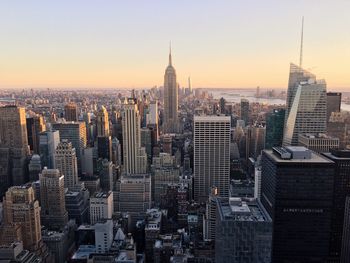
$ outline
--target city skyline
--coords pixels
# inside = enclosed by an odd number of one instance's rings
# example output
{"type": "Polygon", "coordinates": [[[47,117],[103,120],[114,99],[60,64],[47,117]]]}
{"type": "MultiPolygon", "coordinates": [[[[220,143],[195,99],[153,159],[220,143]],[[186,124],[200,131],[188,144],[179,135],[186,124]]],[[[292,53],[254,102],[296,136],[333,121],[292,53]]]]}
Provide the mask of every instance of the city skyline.
{"type": "Polygon", "coordinates": [[[350,36],[344,34],[350,24],[350,18],[346,15],[350,2],[338,1],[336,6],[330,1],[285,1],[281,3],[273,0],[262,3],[255,1],[221,1],[217,3],[206,1],[181,2],[173,3],[166,1],[150,1],[138,3],[136,8],[134,1],[123,3],[116,1],[107,1],[103,4],[91,1],[83,1],[52,3],[41,1],[33,1],[29,4],[16,1],[4,1],[0,10],[0,40],[2,44],[2,51],[0,55],[0,89],[23,88],[86,88],[147,88],[164,83],[162,72],[167,64],[168,42],[172,41],[173,51],[173,61],[176,69],[180,86],[187,87],[187,80],[190,75],[194,87],[213,88],[253,88],[257,86],[272,88],[286,88],[289,62],[299,62],[301,23],[301,17],[305,15],[304,36],[304,67],[327,81],[328,90],[349,91],[350,79],[346,70],[350,65],[350,36]]]}

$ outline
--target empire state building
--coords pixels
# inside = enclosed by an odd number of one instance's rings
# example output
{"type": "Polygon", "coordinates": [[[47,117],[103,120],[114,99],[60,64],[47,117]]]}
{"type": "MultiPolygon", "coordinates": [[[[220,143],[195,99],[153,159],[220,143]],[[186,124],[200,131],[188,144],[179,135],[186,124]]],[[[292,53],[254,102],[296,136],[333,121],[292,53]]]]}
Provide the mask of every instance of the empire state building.
{"type": "Polygon", "coordinates": [[[163,133],[178,133],[178,90],[176,78],[176,73],[175,69],[172,65],[172,60],[171,51],[170,49],[169,56],[169,63],[165,71],[164,80],[164,116],[163,133]]]}

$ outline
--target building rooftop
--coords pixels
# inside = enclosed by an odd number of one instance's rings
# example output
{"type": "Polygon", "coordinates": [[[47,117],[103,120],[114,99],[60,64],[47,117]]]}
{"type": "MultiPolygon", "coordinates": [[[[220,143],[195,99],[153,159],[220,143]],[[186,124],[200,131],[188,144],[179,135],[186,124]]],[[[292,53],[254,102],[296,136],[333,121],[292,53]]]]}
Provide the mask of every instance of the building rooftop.
{"type": "Polygon", "coordinates": [[[350,150],[332,150],[332,148],[330,153],[323,153],[321,154],[331,159],[340,160],[350,160],[350,150]]]}
{"type": "Polygon", "coordinates": [[[299,137],[310,139],[330,139],[339,140],[338,138],[334,137],[331,136],[323,133],[313,134],[308,133],[306,134],[300,134],[299,137]]]}
{"type": "Polygon", "coordinates": [[[222,198],[217,199],[218,204],[218,208],[221,220],[243,221],[260,222],[271,222],[271,219],[263,207],[259,202],[254,199],[246,198],[228,198],[230,199],[222,198]]]}
{"type": "Polygon", "coordinates": [[[197,122],[229,122],[231,121],[231,117],[230,116],[220,115],[209,115],[207,116],[194,116],[194,121],[197,122]]]}
{"type": "Polygon", "coordinates": [[[113,193],[110,191],[108,192],[98,192],[94,194],[93,198],[107,198],[113,193]]]}
{"type": "Polygon", "coordinates": [[[90,254],[95,253],[96,251],[96,247],[93,245],[80,245],[77,251],[76,251],[72,257],[72,259],[80,260],[87,259],[89,258],[90,254]]]}
{"type": "Polygon", "coordinates": [[[277,162],[284,163],[333,163],[330,160],[302,146],[288,146],[286,147],[275,147],[274,146],[272,150],[264,150],[265,153],[272,159],[277,162]]]}
{"type": "Polygon", "coordinates": [[[77,230],[79,231],[80,230],[92,230],[90,231],[95,230],[95,227],[92,225],[80,225],[77,230]]]}

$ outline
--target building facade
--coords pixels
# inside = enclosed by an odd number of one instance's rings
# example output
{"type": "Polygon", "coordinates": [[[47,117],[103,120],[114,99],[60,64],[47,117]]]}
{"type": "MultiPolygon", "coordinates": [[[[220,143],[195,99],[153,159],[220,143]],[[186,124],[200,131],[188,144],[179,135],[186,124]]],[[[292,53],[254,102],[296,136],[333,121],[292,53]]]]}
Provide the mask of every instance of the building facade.
{"type": "Polygon", "coordinates": [[[44,168],[42,172],[39,177],[40,183],[40,196],[41,214],[42,224],[51,229],[61,229],[65,227],[68,221],[68,214],[66,210],[65,203],[64,177],[58,169],[50,169],[44,168]]]}
{"type": "MultiPolygon", "coordinates": [[[[298,137],[300,134],[313,133],[325,133],[327,129],[327,107],[326,86],[326,82],[323,80],[316,80],[315,76],[308,75],[308,73],[304,72],[301,76],[297,75],[296,79],[305,78],[306,81],[293,82],[294,86],[288,89],[287,100],[287,107],[284,131],[283,145],[298,145],[298,137]],[[309,76],[304,76],[304,74],[309,76]]],[[[303,70],[297,67],[299,71],[303,70]]]]}
{"type": "Polygon", "coordinates": [[[90,224],[94,224],[99,221],[105,219],[110,219],[112,218],[113,208],[113,194],[110,190],[109,192],[101,192],[95,193],[95,195],[94,196],[90,198],[90,224]]]}
{"type": "Polygon", "coordinates": [[[272,220],[262,205],[258,202],[252,199],[230,198],[231,199],[217,198],[217,205],[215,251],[215,262],[220,263],[225,263],[256,262],[267,263],[271,262],[272,234],[272,220]]]}
{"type": "Polygon", "coordinates": [[[273,231],[272,262],[325,262],[329,255],[333,191],[334,162],[307,149],[298,145],[297,147],[275,147],[271,150],[263,150],[262,160],[261,202],[271,218],[273,222],[273,231]]]}
{"type": "Polygon", "coordinates": [[[77,185],[78,181],[78,170],[76,152],[74,147],[73,149],[72,143],[67,140],[62,140],[58,145],[55,152],[55,168],[59,170],[64,176],[64,187],[70,189],[77,185]]]}
{"type": "Polygon", "coordinates": [[[218,188],[218,195],[224,197],[229,197],[230,164],[230,149],[231,135],[230,131],[231,123],[231,118],[224,116],[195,116],[194,120],[194,200],[206,202],[210,192],[210,188],[214,186],[218,188]]]}
{"type": "Polygon", "coordinates": [[[24,248],[32,251],[38,248],[42,238],[41,233],[41,228],[40,209],[39,202],[35,199],[34,195],[34,191],[32,187],[28,185],[24,186],[14,186],[9,188],[4,198],[3,203],[4,220],[3,224],[12,228],[14,226],[19,226],[19,230],[22,238],[24,248]]]}

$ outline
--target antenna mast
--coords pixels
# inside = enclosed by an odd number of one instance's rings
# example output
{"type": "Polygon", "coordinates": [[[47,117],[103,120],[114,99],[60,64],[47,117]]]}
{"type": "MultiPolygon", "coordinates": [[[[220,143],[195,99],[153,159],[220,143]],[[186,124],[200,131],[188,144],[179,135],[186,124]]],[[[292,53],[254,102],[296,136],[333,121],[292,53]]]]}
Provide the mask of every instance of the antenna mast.
{"type": "Polygon", "coordinates": [[[301,37],[301,41],[300,52],[300,56],[299,67],[302,68],[303,52],[303,38],[304,22],[304,15],[302,18],[302,24],[301,37]]]}

